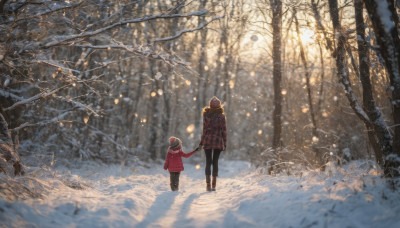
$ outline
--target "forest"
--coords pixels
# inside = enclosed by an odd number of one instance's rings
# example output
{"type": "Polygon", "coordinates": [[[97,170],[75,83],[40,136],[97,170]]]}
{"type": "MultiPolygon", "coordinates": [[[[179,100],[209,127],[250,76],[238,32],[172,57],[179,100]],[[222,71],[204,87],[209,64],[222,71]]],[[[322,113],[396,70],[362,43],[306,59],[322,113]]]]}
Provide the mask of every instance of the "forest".
{"type": "MultiPolygon", "coordinates": [[[[134,175],[147,167],[162,167],[169,145],[170,135],[182,139],[184,151],[191,151],[199,145],[203,127],[203,109],[214,95],[220,99],[226,115],[227,143],[222,162],[238,167],[247,164],[253,169],[263,173],[267,179],[282,175],[289,179],[309,170],[320,175],[363,162],[370,167],[356,169],[364,175],[374,173],[383,184],[398,191],[400,170],[400,0],[394,0],[97,0],[0,0],[0,188],[1,202],[13,202],[18,199],[39,198],[50,192],[46,184],[49,173],[58,171],[59,178],[65,167],[90,167],[95,166],[99,173],[105,167],[119,167],[116,175],[123,177],[123,168],[134,175]]],[[[307,227],[324,225],[303,219],[300,225],[278,222],[270,227],[307,227]]],[[[193,159],[184,162],[185,166],[199,163],[203,169],[204,152],[197,152],[193,159]]],[[[234,220],[238,223],[218,223],[209,227],[238,227],[242,224],[263,227],[257,223],[243,223],[234,220]]],[[[159,219],[158,214],[143,220],[136,218],[136,227],[152,227],[150,219],[159,219]]],[[[0,217],[10,222],[5,225],[19,227],[5,213],[0,203],[0,217]]],[[[70,185],[84,189],[89,182],[69,180],[70,185]]],[[[175,222],[182,227],[203,227],[198,225],[175,222]]],[[[386,227],[393,227],[400,222],[394,218],[386,227]]],[[[342,227],[350,224],[342,221],[332,226],[342,227]]],[[[391,205],[392,212],[400,211],[400,207],[391,205]]],[[[171,227],[174,223],[163,223],[162,227],[171,227]]],[[[128,223],[110,226],[129,227],[128,223]]],[[[246,210],[244,217],[252,214],[246,210]]]]}

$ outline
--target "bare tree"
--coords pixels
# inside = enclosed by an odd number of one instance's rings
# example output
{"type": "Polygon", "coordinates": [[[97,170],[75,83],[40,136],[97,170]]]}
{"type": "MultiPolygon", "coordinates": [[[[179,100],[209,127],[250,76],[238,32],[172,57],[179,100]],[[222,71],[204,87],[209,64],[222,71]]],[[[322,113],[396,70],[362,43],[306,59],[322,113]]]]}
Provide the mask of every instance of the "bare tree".
{"type": "MultiPolygon", "coordinates": [[[[205,69],[206,66],[208,69],[207,62],[207,35],[208,31],[206,29],[202,29],[198,34],[200,38],[199,40],[200,44],[200,53],[198,65],[198,72],[199,74],[197,82],[196,108],[195,119],[195,130],[196,138],[199,138],[201,133],[201,127],[200,123],[201,119],[201,111],[202,107],[206,104],[205,98],[206,94],[206,90],[205,86],[208,72],[205,69]]],[[[199,10],[205,9],[208,0],[201,0],[201,4],[199,6],[199,10]]],[[[205,16],[199,18],[199,25],[205,22],[205,16]]]]}
{"type": "Polygon", "coordinates": [[[399,20],[394,1],[390,0],[377,1],[371,0],[364,0],[365,6],[368,12],[375,33],[375,37],[379,46],[380,53],[384,60],[386,71],[389,76],[392,95],[392,112],[394,123],[393,145],[391,147],[389,139],[392,137],[386,134],[378,136],[380,141],[388,141],[383,147],[385,174],[392,176],[399,176],[400,172],[399,168],[400,164],[400,40],[398,32],[399,20]]]}
{"type": "Polygon", "coordinates": [[[374,100],[372,87],[370,79],[369,57],[369,53],[368,46],[365,35],[365,24],[363,16],[363,4],[361,0],[354,0],[355,15],[356,23],[357,40],[358,48],[359,70],[360,79],[362,84],[363,92],[363,107],[371,121],[372,122],[366,122],[366,128],[367,126],[369,140],[375,152],[375,156],[378,164],[383,166],[382,153],[383,155],[382,148],[384,148],[384,144],[388,144],[390,142],[390,138],[384,137],[390,135],[386,128],[382,128],[382,126],[372,123],[377,123],[382,121],[382,115],[374,100]],[[381,147],[377,141],[375,134],[377,132],[381,142],[385,142],[381,147]],[[374,124],[372,127],[370,123],[374,124]]]}
{"type": "Polygon", "coordinates": [[[299,24],[296,14],[296,10],[297,9],[293,8],[293,15],[295,23],[296,33],[297,31],[297,36],[300,48],[300,54],[301,60],[303,64],[305,72],[306,82],[308,100],[308,104],[310,108],[310,116],[312,121],[313,127],[313,136],[318,137],[317,132],[317,125],[315,115],[315,111],[312,96],[312,94],[310,82],[310,73],[308,64],[305,55],[305,53],[302,40],[300,35],[299,24]]]}
{"type": "MultiPolygon", "coordinates": [[[[310,76],[311,78],[309,67],[306,58],[302,40],[300,34],[299,24],[298,19],[296,15],[296,10],[297,9],[293,8],[293,14],[297,36],[300,48],[300,57],[304,67],[306,82],[307,94],[309,110],[312,124],[312,133],[314,141],[316,141],[314,137],[319,138],[317,130],[316,113],[316,112],[312,97],[312,91],[310,81],[310,76]]],[[[316,154],[316,157],[320,166],[321,165],[324,167],[325,162],[323,160],[323,154],[315,147],[313,147],[314,150],[316,154]]],[[[322,81],[321,84],[323,83],[322,81]]]]}
{"type": "MultiPolygon", "coordinates": [[[[115,101],[114,94],[129,97],[129,93],[116,91],[119,83],[127,72],[126,62],[145,62],[149,60],[175,68],[177,67],[188,68],[188,63],[172,51],[164,51],[160,43],[174,40],[185,34],[200,30],[221,17],[205,18],[208,13],[207,9],[196,11],[183,1],[178,4],[182,11],[176,9],[176,5],[170,6],[158,1],[156,5],[165,4],[165,6],[152,14],[146,14],[144,6],[150,1],[123,1],[118,3],[96,0],[59,2],[61,1],[46,1],[39,4],[30,1],[2,0],[0,4],[1,11],[0,26],[0,79],[3,86],[0,90],[0,98],[8,101],[1,104],[2,111],[6,112],[6,116],[16,116],[18,110],[25,110],[25,115],[31,117],[24,123],[9,120],[10,132],[16,132],[30,128],[33,134],[34,128],[57,123],[61,132],[67,133],[63,139],[78,154],[85,153],[84,157],[96,156],[108,144],[111,151],[120,150],[135,151],[132,147],[123,145],[126,135],[115,126],[125,122],[137,132],[138,121],[125,121],[120,118],[132,119],[136,117],[137,105],[140,101],[140,93],[135,94],[133,109],[128,103],[131,99],[115,101]],[[190,29],[190,25],[175,29],[169,35],[161,37],[141,24],[145,22],[160,23],[170,21],[176,25],[178,20],[194,18],[203,16],[204,22],[190,29]],[[79,136],[81,130],[94,141],[94,143],[83,142],[79,136]],[[116,116],[110,113],[120,109],[126,109],[126,115],[116,116]],[[72,124],[87,126],[71,133],[72,124]],[[116,79],[115,75],[120,75],[120,79],[116,79]],[[131,40],[135,40],[136,44],[132,44],[131,40]],[[94,149],[95,144],[99,150],[94,149]],[[138,14],[132,15],[132,11],[138,14]]],[[[136,75],[139,77],[138,92],[147,92],[149,87],[142,88],[146,78],[141,72],[136,75]]],[[[119,160],[121,155],[105,153],[100,156],[109,156],[119,160]]],[[[164,127],[168,126],[168,121],[164,121],[164,127]]]]}
{"type": "Polygon", "coordinates": [[[282,123],[282,89],[281,85],[282,77],[282,58],[281,49],[282,39],[281,41],[282,33],[282,4],[281,0],[270,0],[272,12],[273,45],[273,76],[274,98],[273,125],[274,130],[273,135],[272,147],[277,150],[281,145],[282,123]]]}
{"type": "MultiPolygon", "coordinates": [[[[360,3],[355,3],[356,8],[357,34],[361,37],[358,37],[360,66],[360,75],[363,87],[364,109],[360,107],[359,103],[351,87],[348,69],[346,65],[346,47],[347,43],[346,32],[342,30],[338,14],[338,5],[336,0],[330,0],[329,3],[330,13],[333,26],[338,35],[336,50],[335,49],[337,73],[340,80],[346,92],[346,95],[354,112],[365,124],[368,130],[374,129],[374,133],[378,138],[380,149],[375,150],[375,154],[377,158],[378,163],[382,163],[381,157],[383,152],[384,172],[386,176],[396,176],[400,174],[396,171],[400,163],[399,164],[395,158],[396,154],[393,154],[391,142],[392,137],[387,130],[387,126],[374,102],[369,77],[369,69],[366,65],[367,57],[365,49],[365,39],[362,25],[363,23],[360,17],[362,17],[362,12],[357,12],[360,8],[360,3]]],[[[370,142],[374,145],[374,141],[370,142]]],[[[369,137],[374,140],[372,136],[369,137]]]]}

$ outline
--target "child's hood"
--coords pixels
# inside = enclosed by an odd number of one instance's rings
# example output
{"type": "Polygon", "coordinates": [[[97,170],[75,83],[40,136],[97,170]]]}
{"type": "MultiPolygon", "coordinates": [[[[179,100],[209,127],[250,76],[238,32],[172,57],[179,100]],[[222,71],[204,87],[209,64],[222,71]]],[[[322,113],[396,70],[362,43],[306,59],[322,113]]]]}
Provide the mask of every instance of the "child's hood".
{"type": "Polygon", "coordinates": [[[173,149],[169,147],[168,149],[168,153],[175,154],[179,153],[181,149],[180,148],[173,150],[173,149]]]}

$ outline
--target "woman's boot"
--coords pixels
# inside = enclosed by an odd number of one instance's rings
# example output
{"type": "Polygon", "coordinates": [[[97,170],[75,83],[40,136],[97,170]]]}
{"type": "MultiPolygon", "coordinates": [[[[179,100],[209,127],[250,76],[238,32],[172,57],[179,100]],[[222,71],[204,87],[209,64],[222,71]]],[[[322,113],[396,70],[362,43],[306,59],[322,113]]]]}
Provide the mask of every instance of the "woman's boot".
{"type": "Polygon", "coordinates": [[[211,187],[211,182],[210,184],[211,180],[210,175],[206,175],[206,185],[207,183],[206,188],[207,191],[211,191],[212,190],[211,187]]]}
{"type": "Polygon", "coordinates": [[[216,189],[216,185],[217,177],[215,176],[213,176],[212,185],[212,191],[215,191],[216,189]]]}

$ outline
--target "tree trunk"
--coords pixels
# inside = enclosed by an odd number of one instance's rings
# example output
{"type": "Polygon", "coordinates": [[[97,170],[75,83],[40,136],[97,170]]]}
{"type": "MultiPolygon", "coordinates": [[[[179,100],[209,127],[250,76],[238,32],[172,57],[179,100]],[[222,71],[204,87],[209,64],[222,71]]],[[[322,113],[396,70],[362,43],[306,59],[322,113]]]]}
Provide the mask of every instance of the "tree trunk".
{"type": "Polygon", "coordinates": [[[384,60],[386,71],[389,76],[392,94],[392,108],[394,124],[394,134],[392,147],[388,145],[383,149],[385,166],[384,167],[385,175],[392,176],[400,176],[400,172],[398,168],[400,165],[400,38],[397,30],[398,18],[396,10],[394,6],[394,1],[386,0],[377,1],[371,0],[364,0],[365,5],[372,23],[376,39],[379,46],[380,53],[384,60]]]}
{"type": "MultiPolygon", "coordinates": [[[[173,73],[173,70],[171,66],[168,67],[168,72],[166,75],[166,80],[162,82],[163,89],[163,93],[164,109],[161,113],[161,126],[162,130],[161,135],[161,152],[167,151],[169,145],[168,140],[170,130],[171,118],[171,96],[173,87],[171,86],[169,82],[173,73]]],[[[172,34],[176,34],[179,28],[178,26],[179,24],[177,18],[174,18],[170,26],[170,30],[172,34]]],[[[176,52],[175,40],[169,42],[169,51],[176,52]]],[[[180,2],[177,2],[177,6],[176,13],[182,13],[179,6],[180,2]]],[[[162,158],[165,158],[166,153],[161,153],[162,158]]]]}
{"type": "Polygon", "coordinates": [[[310,75],[308,66],[307,61],[305,57],[305,54],[303,45],[300,34],[298,20],[296,15],[296,11],[294,8],[294,16],[295,26],[297,34],[297,36],[300,48],[300,56],[304,67],[306,79],[306,84],[307,90],[308,100],[310,111],[310,116],[312,121],[313,127],[313,136],[318,137],[317,132],[317,127],[313,102],[312,99],[312,95],[310,81],[310,75]]]}
{"type": "Polygon", "coordinates": [[[21,162],[20,157],[17,150],[18,150],[19,143],[17,139],[13,144],[10,134],[9,135],[8,126],[6,121],[0,112],[0,172],[4,172],[6,174],[10,176],[15,175],[24,175],[24,171],[21,162]]]}
{"type": "MultiPolygon", "coordinates": [[[[198,78],[198,86],[196,99],[195,122],[195,138],[200,138],[201,130],[201,120],[202,106],[205,104],[204,95],[206,92],[205,86],[206,84],[206,77],[207,71],[204,69],[207,64],[207,54],[206,50],[207,46],[207,29],[202,29],[199,34],[200,36],[200,54],[198,68],[199,77],[198,78]]],[[[207,0],[202,0],[198,10],[204,10],[206,5],[207,0]]],[[[204,23],[205,19],[205,16],[200,16],[198,26],[204,23]]]]}
{"type": "Polygon", "coordinates": [[[323,100],[324,85],[325,71],[324,62],[324,58],[321,45],[319,41],[318,44],[320,53],[321,69],[321,83],[319,92],[319,96],[317,109],[319,113],[320,113],[323,100]]]}
{"type": "MultiPolygon", "coordinates": [[[[143,63],[139,65],[138,70],[135,76],[138,75],[139,77],[138,85],[136,91],[135,97],[133,100],[133,109],[131,125],[127,126],[131,128],[132,128],[132,133],[130,146],[131,148],[135,148],[138,146],[139,142],[140,134],[139,136],[138,128],[140,124],[140,117],[139,119],[136,115],[138,110],[138,105],[141,99],[144,78],[143,71],[145,67],[145,63],[143,63]]],[[[137,14],[141,16],[143,9],[149,1],[147,0],[140,3],[139,3],[138,7],[136,11],[137,14]]],[[[136,42],[140,44],[140,38],[141,40],[143,34],[141,29],[137,29],[138,38],[137,38],[136,42]]]]}
{"type": "Polygon", "coordinates": [[[348,70],[346,64],[345,54],[346,44],[346,38],[343,32],[339,21],[337,0],[329,0],[329,4],[332,23],[336,33],[339,34],[335,53],[336,57],[336,64],[338,76],[346,91],[346,95],[354,112],[365,124],[368,131],[374,129],[374,135],[369,131],[368,136],[374,149],[377,149],[377,142],[380,146],[381,150],[375,150],[378,163],[383,163],[380,159],[382,152],[384,157],[384,173],[388,176],[396,176],[399,174],[393,168],[398,167],[396,156],[393,156],[391,143],[390,142],[391,136],[387,130],[386,122],[385,124],[379,110],[376,106],[373,98],[369,75],[368,59],[365,41],[364,29],[362,20],[362,11],[360,11],[360,3],[355,2],[355,7],[356,13],[358,42],[359,46],[360,76],[362,82],[363,90],[364,106],[367,111],[366,112],[360,107],[351,87],[348,70]],[[376,142],[372,140],[376,140],[375,134],[378,138],[376,142]]]}
{"type": "Polygon", "coordinates": [[[337,75],[339,80],[344,87],[345,93],[350,105],[354,112],[364,123],[368,123],[369,119],[367,115],[362,108],[361,108],[357,99],[353,92],[350,82],[349,77],[349,73],[348,68],[346,62],[346,37],[342,30],[341,25],[339,21],[337,0],[329,0],[329,5],[331,18],[333,26],[335,31],[338,35],[336,48],[334,52],[334,55],[336,59],[336,65],[337,75]]]}
{"type": "Polygon", "coordinates": [[[282,112],[282,96],[281,89],[282,74],[281,45],[281,35],[282,13],[282,4],[281,0],[270,0],[273,15],[272,19],[273,39],[273,75],[274,97],[273,125],[274,130],[273,135],[272,147],[276,150],[276,149],[280,148],[281,144],[282,122],[281,118],[282,112]]]}
{"type": "Polygon", "coordinates": [[[4,17],[6,15],[2,15],[4,14],[4,7],[6,3],[8,0],[1,0],[0,3],[0,16],[4,17]]]}
{"type": "Polygon", "coordinates": [[[154,68],[159,69],[157,65],[159,65],[151,61],[150,62],[150,71],[152,79],[154,80],[152,88],[152,93],[156,93],[156,95],[155,96],[150,98],[147,117],[148,117],[147,122],[148,125],[150,129],[149,130],[149,140],[150,144],[149,145],[148,150],[150,153],[150,158],[154,160],[158,159],[157,158],[157,147],[156,147],[158,135],[157,133],[158,119],[159,119],[158,100],[156,99],[160,99],[157,94],[159,88],[157,80],[155,80],[155,76],[156,72],[155,72],[154,68]]]}
{"type": "Polygon", "coordinates": [[[365,37],[365,29],[363,15],[363,4],[361,0],[354,0],[355,16],[356,22],[357,42],[358,46],[359,66],[359,71],[360,79],[362,84],[363,92],[363,106],[372,124],[367,124],[367,127],[369,140],[374,150],[376,159],[379,165],[383,165],[382,154],[382,148],[387,147],[384,145],[389,145],[391,137],[387,138],[384,136],[390,136],[389,132],[388,132],[386,127],[382,128],[382,125],[374,124],[383,121],[381,113],[379,109],[376,105],[374,100],[372,87],[371,85],[369,67],[369,53],[367,43],[365,37]],[[379,139],[379,143],[375,136],[375,132],[379,139]]]}
{"type": "Polygon", "coordinates": [[[220,90],[220,79],[219,75],[221,71],[223,63],[224,65],[225,63],[225,54],[223,49],[223,45],[225,37],[226,31],[227,30],[223,24],[223,27],[221,32],[222,34],[220,39],[217,57],[217,65],[215,71],[216,72],[215,79],[215,83],[214,94],[210,94],[210,96],[211,98],[211,95],[218,96],[219,96],[220,90]]]}
{"type": "Polygon", "coordinates": [[[314,0],[311,0],[311,4],[313,13],[316,21],[317,22],[317,26],[318,30],[322,31],[324,38],[326,42],[326,47],[329,51],[333,52],[333,46],[332,41],[328,38],[327,33],[322,23],[321,17],[319,13],[318,4],[319,3],[315,3],[314,0]]]}
{"type": "MultiPolygon", "coordinates": [[[[296,30],[300,48],[300,56],[304,67],[306,79],[306,83],[308,99],[308,102],[310,110],[310,115],[313,126],[312,132],[313,136],[319,138],[317,131],[317,125],[315,115],[315,110],[312,98],[312,94],[310,82],[310,76],[309,69],[305,55],[304,49],[300,33],[298,20],[296,15],[296,11],[297,10],[293,9],[295,25],[296,30]]],[[[315,153],[318,162],[321,167],[322,170],[326,169],[325,168],[325,162],[323,159],[323,153],[319,150],[318,149],[314,143],[313,144],[313,150],[315,153]]]]}

